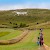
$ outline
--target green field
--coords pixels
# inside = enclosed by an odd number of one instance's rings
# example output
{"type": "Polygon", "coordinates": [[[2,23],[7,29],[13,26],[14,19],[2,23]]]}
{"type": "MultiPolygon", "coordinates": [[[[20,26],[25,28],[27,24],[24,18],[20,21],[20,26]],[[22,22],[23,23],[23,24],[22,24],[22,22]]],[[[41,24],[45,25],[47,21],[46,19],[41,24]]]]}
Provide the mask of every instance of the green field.
{"type": "MultiPolygon", "coordinates": [[[[38,50],[38,46],[36,42],[37,42],[37,38],[39,34],[40,31],[38,30],[32,30],[34,31],[30,31],[30,32],[23,40],[18,43],[10,45],[0,45],[0,50],[4,50],[2,49],[7,50],[34,50],[32,49],[37,50],[38,50]]],[[[44,39],[45,45],[46,43],[49,47],[50,45],[50,39],[49,41],[50,37],[50,29],[44,29],[43,34],[44,32],[44,39]]]]}
{"type": "Polygon", "coordinates": [[[50,29],[46,29],[43,31],[44,35],[44,43],[50,47],[50,29]]]}
{"type": "Polygon", "coordinates": [[[1,35],[0,40],[7,40],[17,37],[17,36],[22,34],[23,31],[19,30],[9,29],[5,29],[7,28],[3,29],[1,27],[0,32],[0,37],[1,35]],[[1,29],[2,29],[2,30],[1,31],[1,29]],[[10,32],[10,33],[9,34],[9,32],[10,32]],[[7,36],[7,34],[8,34],[8,35],[7,36]],[[4,35],[4,36],[3,37],[3,35],[4,35]]]}
{"type": "Polygon", "coordinates": [[[10,45],[0,45],[0,50],[38,50],[39,46],[37,44],[37,38],[39,35],[40,30],[38,29],[43,28],[44,39],[44,43],[48,46],[50,47],[50,10],[44,9],[22,9],[20,10],[14,10],[4,11],[0,11],[0,40],[9,40],[17,37],[23,33],[23,31],[28,30],[29,30],[29,32],[22,40],[17,43],[10,45]],[[13,12],[16,11],[16,12],[19,11],[25,12],[24,11],[26,12],[27,10],[28,15],[19,15],[19,16],[15,13],[13,12]],[[16,15],[15,16],[15,14],[16,14],[16,15]],[[37,25],[37,23],[38,23],[38,24],[37,25]]]}
{"type": "Polygon", "coordinates": [[[3,50],[4,47],[4,50],[34,50],[32,49],[37,50],[38,48],[38,47],[36,43],[35,36],[39,35],[38,34],[37,32],[39,31],[31,31],[28,35],[28,36],[24,38],[21,42],[11,45],[5,45],[1,46],[0,44],[0,50],[3,50]],[[6,46],[6,47],[5,48],[5,46],[6,46]]]}
{"type": "MultiPolygon", "coordinates": [[[[21,41],[15,44],[12,44],[12,45],[0,45],[0,50],[33,50],[34,49],[34,50],[38,50],[38,45],[37,45],[37,37],[38,37],[40,31],[39,30],[33,30],[29,32],[29,34],[22,40],[21,41]]],[[[43,32],[44,33],[44,42],[46,45],[50,46],[50,40],[49,39],[50,39],[50,29],[44,29],[43,32]]],[[[9,39],[9,38],[3,38],[4,36],[3,36],[2,39],[9,39]]],[[[22,31],[19,31],[18,33],[22,31]]],[[[9,34],[11,36],[11,34],[9,34]]],[[[6,35],[5,37],[7,37],[6,35]]],[[[13,38],[14,36],[12,36],[13,38]]],[[[17,34],[17,35],[19,35],[17,34]]],[[[18,31],[18,30],[17,30],[18,31]]],[[[13,34],[12,34],[13,35],[13,34]]],[[[16,34],[15,34],[16,35],[16,34]]],[[[15,36],[16,37],[16,36],[15,36]]]]}
{"type": "Polygon", "coordinates": [[[0,32],[0,37],[4,36],[9,34],[11,32],[0,32]]]}

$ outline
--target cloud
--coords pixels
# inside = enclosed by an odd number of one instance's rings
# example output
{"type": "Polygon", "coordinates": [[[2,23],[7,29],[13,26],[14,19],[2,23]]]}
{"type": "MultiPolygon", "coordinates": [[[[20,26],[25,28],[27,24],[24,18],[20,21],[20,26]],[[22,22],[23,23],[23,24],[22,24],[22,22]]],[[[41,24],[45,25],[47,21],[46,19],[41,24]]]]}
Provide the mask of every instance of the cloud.
{"type": "Polygon", "coordinates": [[[10,5],[4,5],[0,7],[0,10],[8,10],[17,9],[21,9],[30,8],[34,8],[45,9],[50,9],[50,3],[28,3],[24,4],[20,4],[10,5]]]}

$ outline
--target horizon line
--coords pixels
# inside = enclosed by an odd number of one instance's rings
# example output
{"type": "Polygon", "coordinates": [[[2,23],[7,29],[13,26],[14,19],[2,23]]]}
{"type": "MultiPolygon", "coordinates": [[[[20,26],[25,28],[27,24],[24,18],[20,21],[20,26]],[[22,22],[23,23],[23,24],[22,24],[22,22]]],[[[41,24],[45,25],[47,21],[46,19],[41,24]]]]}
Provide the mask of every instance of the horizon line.
{"type": "Polygon", "coordinates": [[[49,8],[18,8],[16,9],[0,9],[0,11],[3,11],[14,10],[26,9],[45,9],[50,10],[49,8]]]}

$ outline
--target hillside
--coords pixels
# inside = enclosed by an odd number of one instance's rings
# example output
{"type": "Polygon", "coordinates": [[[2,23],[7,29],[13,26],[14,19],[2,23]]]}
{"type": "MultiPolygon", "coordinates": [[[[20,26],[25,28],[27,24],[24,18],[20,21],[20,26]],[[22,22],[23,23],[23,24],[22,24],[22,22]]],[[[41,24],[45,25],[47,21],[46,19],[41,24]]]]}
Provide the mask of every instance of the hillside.
{"type": "Polygon", "coordinates": [[[18,10],[0,11],[0,50],[49,50],[50,49],[50,41],[49,38],[50,38],[50,10],[47,10],[47,9],[18,9],[18,10]],[[45,28],[43,29],[43,32],[42,32],[44,36],[44,46],[42,46],[41,47],[37,45],[37,38],[39,36],[40,30],[39,30],[40,28],[45,28]],[[24,12],[27,12],[28,13],[23,15],[24,12]],[[16,13],[18,12],[19,14],[16,13]],[[22,13],[22,16],[21,13],[22,13]],[[19,12],[20,12],[20,13],[19,12]],[[20,15],[19,14],[20,14],[20,15]],[[22,28],[22,29],[21,29],[22,28]],[[35,30],[34,30],[35,29],[35,30]],[[49,48],[49,49],[48,49],[49,48]]]}
{"type": "Polygon", "coordinates": [[[19,10],[14,10],[4,11],[0,11],[0,27],[14,27],[21,24],[22,23],[28,25],[30,26],[28,27],[35,26],[37,23],[42,24],[40,23],[45,23],[49,21],[50,21],[50,10],[44,9],[19,9],[21,10],[17,9],[19,10]],[[27,12],[27,15],[19,15],[19,16],[14,12],[27,12]]]}

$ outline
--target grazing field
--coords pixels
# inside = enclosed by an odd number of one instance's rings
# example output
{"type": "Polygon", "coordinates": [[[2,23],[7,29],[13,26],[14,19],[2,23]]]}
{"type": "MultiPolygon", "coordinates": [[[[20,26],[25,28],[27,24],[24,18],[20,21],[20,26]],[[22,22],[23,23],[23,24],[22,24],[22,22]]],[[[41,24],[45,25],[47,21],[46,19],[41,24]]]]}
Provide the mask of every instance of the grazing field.
{"type": "Polygon", "coordinates": [[[2,35],[2,37],[0,37],[0,40],[8,40],[17,37],[18,35],[21,35],[21,34],[23,31],[20,30],[8,29],[5,28],[5,29],[4,28],[3,29],[2,28],[0,29],[0,36],[2,35]],[[7,34],[9,34],[7,35],[7,34]],[[9,33],[10,32],[10,33],[9,33]],[[3,36],[4,35],[4,36],[3,36]]]}
{"type": "Polygon", "coordinates": [[[32,49],[37,50],[38,49],[38,45],[35,43],[38,41],[36,41],[39,31],[30,31],[30,33],[24,38],[22,39],[24,40],[22,40],[18,43],[11,45],[0,45],[0,50],[3,50],[4,47],[4,50],[34,50],[32,49]],[[6,46],[6,47],[5,48],[5,46],[6,46]]]}

